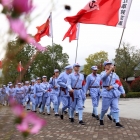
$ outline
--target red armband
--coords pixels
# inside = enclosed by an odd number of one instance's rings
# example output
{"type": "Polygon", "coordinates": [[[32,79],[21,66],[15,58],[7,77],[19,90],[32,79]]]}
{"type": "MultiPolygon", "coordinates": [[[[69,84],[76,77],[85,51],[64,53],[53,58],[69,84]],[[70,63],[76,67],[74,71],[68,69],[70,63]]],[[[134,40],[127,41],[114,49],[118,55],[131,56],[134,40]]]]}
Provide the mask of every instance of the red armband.
{"type": "Polygon", "coordinates": [[[100,81],[100,86],[102,86],[102,81],[100,81]]]}
{"type": "Polygon", "coordinates": [[[83,87],[86,83],[85,80],[83,80],[82,85],[83,87]]]}
{"type": "Polygon", "coordinates": [[[114,82],[120,86],[122,86],[122,84],[120,80],[117,80],[114,82]]]}
{"type": "Polygon", "coordinates": [[[48,92],[51,92],[53,90],[49,89],[48,88],[48,92]]]}

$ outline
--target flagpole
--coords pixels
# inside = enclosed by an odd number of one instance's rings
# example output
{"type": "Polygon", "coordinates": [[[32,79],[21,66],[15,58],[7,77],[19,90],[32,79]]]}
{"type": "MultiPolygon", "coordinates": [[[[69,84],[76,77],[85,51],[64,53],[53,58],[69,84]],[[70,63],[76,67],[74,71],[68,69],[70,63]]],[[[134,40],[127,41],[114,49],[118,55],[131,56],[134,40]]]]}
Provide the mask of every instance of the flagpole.
{"type": "Polygon", "coordinates": [[[125,30],[125,28],[123,28],[123,29],[120,41],[118,49],[120,49],[121,44],[123,37],[125,30]]]}
{"type": "Polygon", "coordinates": [[[53,65],[53,71],[55,69],[54,64],[54,52],[53,39],[53,26],[52,21],[53,23],[52,18],[52,11],[51,13],[51,24],[52,36],[52,49],[53,53],[52,51],[53,55],[53,59],[52,57],[53,65]]]}
{"type": "Polygon", "coordinates": [[[21,70],[20,72],[20,83],[21,81],[21,70]]]}
{"type": "MultiPolygon", "coordinates": [[[[122,34],[119,45],[118,49],[120,49],[121,44],[125,30],[127,19],[125,22],[125,25],[123,29],[122,34]]],[[[132,2],[132,0],[131,0],[129,5],[128,12],[126,16],[128,20],[128,16],[131,8],[132,2]]]]}
{"type": "Polygon", "coordinates": [[[76,50],[75,63],[77,62],[77,58],[78,48],[78,43],[79,43],[77,38],[77,45],[76,50]]]}
{"type": "Polygon", "coordinates": [[[53,55],[53,59],[52,57],[53,61],[53,71],[55,69],[54,66],[54,52],[53,39],[53,35],[52,37],[52,43],[53,55]]]}

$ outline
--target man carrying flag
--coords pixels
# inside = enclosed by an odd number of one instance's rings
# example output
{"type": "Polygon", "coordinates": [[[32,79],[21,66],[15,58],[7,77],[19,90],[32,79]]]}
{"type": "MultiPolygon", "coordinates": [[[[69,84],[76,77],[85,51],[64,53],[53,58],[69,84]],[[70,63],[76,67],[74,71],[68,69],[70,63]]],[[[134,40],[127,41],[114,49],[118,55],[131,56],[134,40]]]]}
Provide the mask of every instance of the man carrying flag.
{"type": "Polygon", "coordinates": [[[47,35],[48,37],[52,37],[52,13],[50,13],[50,15],[46,22],[40,26],[38,26],[36,27],[38,31],[36,35],[34,36],[36,41],[39,42],[41,38],[47,35]]]}

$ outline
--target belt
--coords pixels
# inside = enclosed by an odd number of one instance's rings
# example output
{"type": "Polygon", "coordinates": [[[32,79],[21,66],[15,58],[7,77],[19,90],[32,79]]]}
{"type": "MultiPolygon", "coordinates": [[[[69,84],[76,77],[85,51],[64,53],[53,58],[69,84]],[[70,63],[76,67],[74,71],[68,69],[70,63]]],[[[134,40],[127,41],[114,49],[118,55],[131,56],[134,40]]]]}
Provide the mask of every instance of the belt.
{"type": "Polygon", "coordinates": [[[108,88],[110,86],[103,86],[104,88],[108,88]]]}
{"type": "Polygon", "coordinates": [[[66,88],[60,87],[61,90],[66,90],[66,88]]]}
{"type": "Polygon", "coordinates": [[[71,88],[77,90],[83,89],[81,88],[71,88]]]}
{"type": "Polygon", "coordinates": [[[88,88],[99,88],[99,86],[91,86],[88,88]]]}

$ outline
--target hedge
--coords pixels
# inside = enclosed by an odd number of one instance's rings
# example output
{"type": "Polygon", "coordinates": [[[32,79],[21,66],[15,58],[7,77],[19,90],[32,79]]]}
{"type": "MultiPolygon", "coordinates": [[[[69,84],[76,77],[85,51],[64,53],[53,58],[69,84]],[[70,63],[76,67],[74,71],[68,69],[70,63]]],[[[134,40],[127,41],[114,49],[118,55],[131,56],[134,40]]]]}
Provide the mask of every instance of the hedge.
{"type": "MultiPolygon", "coordinates": [[[[125,98],[136,98],[140,98],[140,92],[131,92],[127,93],[125,98]]],[[[122,95],[121,94],[121,98],[124,98],[122,95]]]]}
{"type": "Polygon", "coordinates": [[[131,84],[131,88],[133,92],[140,92],[140,77],[136,78],[131,84]]]}
{"type": "Polygon", "coordinates": [[[130,87],[128,83],[122,79],[120,79],[125,91],[125,93],[129,93],[130,91],[130,87]]]}

